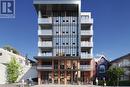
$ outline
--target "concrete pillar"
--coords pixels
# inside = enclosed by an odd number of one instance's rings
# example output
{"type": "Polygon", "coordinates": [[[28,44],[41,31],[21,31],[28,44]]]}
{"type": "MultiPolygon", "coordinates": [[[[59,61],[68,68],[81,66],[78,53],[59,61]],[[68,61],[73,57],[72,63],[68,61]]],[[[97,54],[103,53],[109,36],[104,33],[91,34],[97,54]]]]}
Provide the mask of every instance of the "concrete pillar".
{"type": "Polygon", "coordinates": [[[58,84],[60,84],[60,60],[58,60],[58,84]]]}
{"type": "Polygon", "coordinates": [[[38,71],[38,85],[42,84],[41,83],[41,73],[42,72],[38,71]]]}
{"type": "MultiPolygon", "coordinates": [[[[71,71],[71,83],[73,83],[74,76],[73,75],[73,71],[71,71]]],[[[71,69],[73,69],[73,60],[71,60],[71,69]]]]}
{"type": "Polygon", "coordinates": [[[52,84],[54,84],[54,60],[52,60],[52,84]]]}
{"type": "MultiPolygon", "coordinates": [[[[65,81],[64,83],[66,86],[67,82],[67,71],[65,71],[65,76],[64,81],[65,81]]],[[[66,58],[64,62],[65,68],[66,70],[67,68],[67,62],[66,58]]]]}
{"type": "Polygon", "coordinates": [[[80,70],[79,71],[80,67],[80,60],[78,60],[78,78],[80,78],[81,77],[80,70]]]}
{"type": "Polygon", "coordinates": [[[65,81],[64,83],[66,86],[67,82],[67,71],[65,71],[65,76],[64,81],[65,81]]]}
{"type": "Polygon", "coordinates": [[[73,72],[71,70],[71,84],[73,81],[73,72]]]}
{"type": "MultiPolygon", "coordinates": [[[[38,71],[38,85],[42,84],[41,83],[41,71],[38,71]]],[[[38,65],[42,65],[42,64],[41,60],[38,60],[38,65]]]]}
{"type": "Polygon", "coordinates": [[[41,10],[39,10],[38,13],[38,17],[41,18],[42,17],[41,10]]]}
{"type": "Polygon", "coordinates": [[[91,78],[93,75],[93,60],[91,60],[89,61],[90,69],[91,69],[89,73],[90,74],[89,78],[91,78]]]}

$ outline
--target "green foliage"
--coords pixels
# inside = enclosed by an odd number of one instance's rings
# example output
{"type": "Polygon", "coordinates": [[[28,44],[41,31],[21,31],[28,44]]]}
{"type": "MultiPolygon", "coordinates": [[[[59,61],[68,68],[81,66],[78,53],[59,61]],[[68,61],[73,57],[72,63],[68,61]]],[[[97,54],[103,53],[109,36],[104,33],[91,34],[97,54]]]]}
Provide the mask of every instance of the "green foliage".
{"type": "Polygon", "coordinates": [[[103,86],[104,85],[104,81],[102,80],[98,80],[98,85],[103,86]]]}
{"type": "Polygon", "coordinates": [[[21,67],[19,63],[18,63],[14,57],[12,57],[11,60],[7,65],[7,80],[9,83],[13,83],[16,82],[16,81],[18,77],[21,73],[22,68],[21,67]]]}
{"type": "Polygon", "coordinates": [[[108,78],[107,85],[115,85],[113,86],[119,85],[119,82],[120,76],[124,74],[124,70],[122,68],[116,67],[110,67],[108,71],[107,70],[107,75],[109,79],[108,78]]]}
{"type": "Polygon", "coordinates": [[[14,48],[8,45],[7,45],[2,48],[9,51],[11,51],[12,49],[13,53],[18,54],[20,53],[14,48]]]}
{"type": "Polygon", "coordinates": [[[127,80],[123,81],[119,81],[119,85],[122,86],[130,86],[130,80],[127,80]]]}

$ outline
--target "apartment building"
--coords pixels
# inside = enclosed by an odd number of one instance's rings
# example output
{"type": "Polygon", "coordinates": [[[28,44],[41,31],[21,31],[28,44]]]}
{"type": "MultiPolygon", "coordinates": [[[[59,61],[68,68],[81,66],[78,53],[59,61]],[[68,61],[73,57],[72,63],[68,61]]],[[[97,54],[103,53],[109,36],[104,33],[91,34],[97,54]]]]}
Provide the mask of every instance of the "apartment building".
{"type": "Polygon", "coordinates": [[[34,57],[38,61],[37,65],[38,77],[38,84],[44,84],[48,83],[59,84],[71,84],[78,83],[79,81],[83,83],[84,84],[90,83],[91,79],[93,76],[93,20],[90,12],[81,12],[81,1],[79,0],[34,0],[34,5],[37,13],[38,27],[38,55],[34,57]]]}
{"type": "Polygon", "coordinates": [[[124,75],[120,77],[122,78],[119,79],[124,80],[130,80],[130,53],[128,54],[127,54],[116,59],[112,61],[111,62],[111,66],[115,67],[119,67],[124,69],[124,75]]]}

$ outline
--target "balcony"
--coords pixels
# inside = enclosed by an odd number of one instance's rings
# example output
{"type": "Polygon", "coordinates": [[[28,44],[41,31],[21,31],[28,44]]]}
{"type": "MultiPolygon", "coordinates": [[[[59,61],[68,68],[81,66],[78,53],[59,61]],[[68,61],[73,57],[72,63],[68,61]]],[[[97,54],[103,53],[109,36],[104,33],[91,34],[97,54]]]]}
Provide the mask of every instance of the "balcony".
{"type": "Polygon", "coordinates": [[[49,18],[38,18],[38,24],[52,24],[52,17],[47,17],[49,18]]]}
{"type": "Polygon", "coordinates": [[[81,19],[81,24],[86,24],[84,23],[89,24],[93,24],[93,19],[89,19],[87,20],[81,19]]]}
{"type": "Polygon", "coordinates": [[[52,56],[52,52],[46,52],[44,53],[38,53],[38,56],[52,56]]]}
{"type": "Polygon", "coordinates": [[[81,24],[93,24],[93,19],[92,18],[88,18],[84,16],[81,16],[81,24]]]}
{"type": "Polygon", "coordinates": [[[81,59],[91,59],[93,56],[92,55],[87,53],[88,52],[82,52],[81,55],[81,59]]]}
{"type": "Polygon", "coordinates": [[[81,47],[93,47],[93,43],[91,42],[85,41],[81,41],[81,47]]]}
{"type": "Polygon", "coordinates": [[[93,35],[93,30],[81,30],[81,35],[93,35]]]}
{"type": "Polygon", "coordinates": [[[38,43],[38,47],[52,47],[52,41],[42,41],[44,42],[39,41],[38,43]]]}
{"type": "Polygon", "coordinates": [[[52,34],[52,30],[38,30],[38,35],[44,35],[51,36],[52,34]]]}
{"type": "Polygon", "coordinates": [[[81,72],[82,71],[91,71],[92,70],[92,66],[90,65],[80,65],[81,72]]]}
{"type": "Polygon", "coordinates": [[[51,70],[52,70],[52,65],[39,65],[38,64],[37,69],[42,70],[43,69],[47,69],[48,71],[48,69],[51,70]]]}

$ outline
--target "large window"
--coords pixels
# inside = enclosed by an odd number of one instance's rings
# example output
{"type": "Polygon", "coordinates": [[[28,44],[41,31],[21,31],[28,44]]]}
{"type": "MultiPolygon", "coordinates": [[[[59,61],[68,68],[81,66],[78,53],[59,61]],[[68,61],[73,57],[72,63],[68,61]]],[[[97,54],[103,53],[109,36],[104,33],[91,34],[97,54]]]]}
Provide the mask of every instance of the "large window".
{"type": "Polygon", "coordinates": [[[105,73],[105,65],[100,65],[99,68],[99,73],[105,73]]]}

